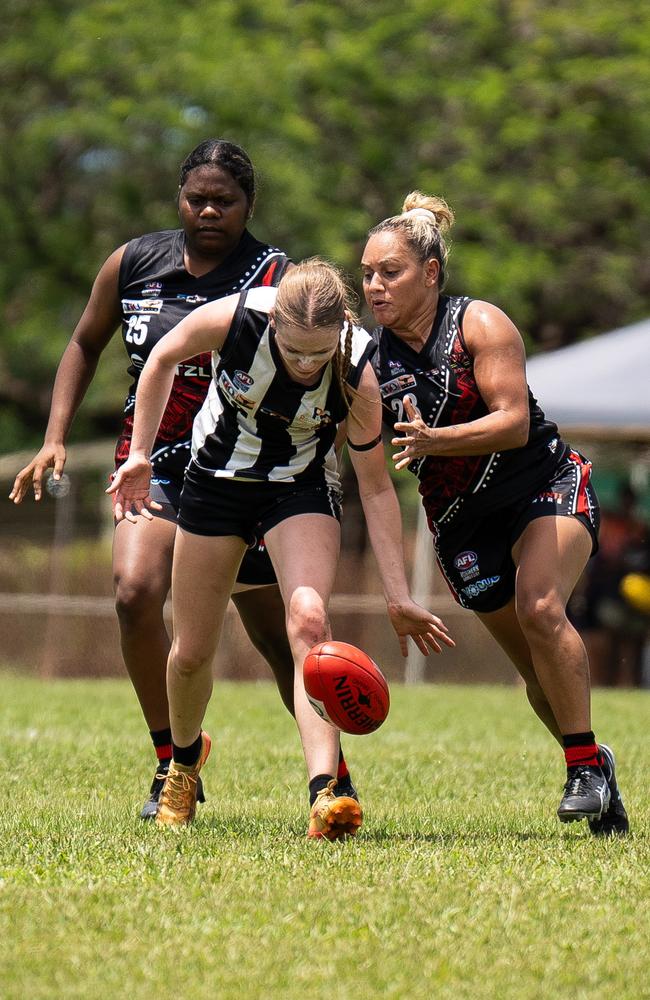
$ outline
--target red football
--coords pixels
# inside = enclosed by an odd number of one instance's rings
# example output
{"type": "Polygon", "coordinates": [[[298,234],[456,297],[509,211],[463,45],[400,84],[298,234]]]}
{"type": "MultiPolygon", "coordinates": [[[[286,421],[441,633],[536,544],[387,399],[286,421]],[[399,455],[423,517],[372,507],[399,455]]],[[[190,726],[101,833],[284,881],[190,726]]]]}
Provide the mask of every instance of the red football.
{"type": "Polygon", "coordinates": [[[327,641],[318,644],[311,649],[305,659],[303,669],[304,686],[311,705],[320,716],[337,728],[351,734],[361,735],[373,732],[384,722],[389,710],[390,700],[388,684],[380,669],[370,657],[360,649],[348,643],[336,641],[327,641]]]}

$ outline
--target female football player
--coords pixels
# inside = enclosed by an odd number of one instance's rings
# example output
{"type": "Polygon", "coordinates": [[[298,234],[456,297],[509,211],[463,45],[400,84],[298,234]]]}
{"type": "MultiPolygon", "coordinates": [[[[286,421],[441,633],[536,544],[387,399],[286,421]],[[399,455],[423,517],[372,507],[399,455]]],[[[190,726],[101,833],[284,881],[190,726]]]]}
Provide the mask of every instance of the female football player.
{"type": "Polygon", "coordinates": [[[348,443],[391,620],[405,654],[407,635],[411,635],[423,653],[451,642],[441,621],[411,600],[404,572],[399,509],[384,460],[381,438],[381,403],[376,378],[369,360],[375,346],[366,332],[353,325],[344,283],[335,268],[314,259],[285,273],[278,287],[254,289],[205,306],[183,319],[152,351],[139,381],[130,454],[111,485],[117,520],[146,514],[152,503],[150,487],[154,441],[177,367],[188,357],[212,351],[214,379],[194,426],[192,452],[181,497],[172,573],[174,636],[168,664],[168,689],[174,755],[161,796],[156,823],[175,826],[190,823],[195,811],[197,780],[211,745],[201,726],[212,689],[211,663],[218,643],[227,602],[247,546],[263,535],[279,582],[295,668],[294,704],[314,800],[308,834],[332,839],[357,832],[362,812],[354,798],[333,798],[338,754],[338,734],[309,706],[303,686],[302,665],[309,648],[330,637],[327,609],[339,555],[340,486],[334,444],[338,424],[347,418],[348,443]]]}
{"type": "Polygon", "coordinates": [[[516,327],[501,310],[486,302],[442,294],[448,254],[443,234],[453,222],[453,214],[444,201],[415,192],[406,197],[401,214],[384,220],[371,230],[362,258],[364,293],[377,322],[375,366],[382,394],[384,421],[395,430],[395,466],[417,474],[439,565],[457,601],[473,610],[502,647],[524,679],[532,708],[564,748],[568,774],[558,813],[563,822],[587,818],[594,834],[625,833],[629,826],[616,781],[611,749],[597,745],[591,726],[589,669],[584,644],[566,617],[566,602],[596,545],[600,510],[590,480],[591,464],[562,441],[555,424],[546,419],[526,385],[524,346],[516,327]]]}
{"type": "MultiPolygon", "coordinates": [[[[118,468],[129,456],[136,388],[143,367],[154,346],[184,317],[201,305],[250,287],[276,285],[288,264],[286,254],[253,237],[246,227],[255,203],[255,174],[246,151],[230,142],[211,138],[198,145],[181,164],[178,194],[179,229],[146,234],[117,249],[100,269],[87,305],[58,366],[44,446],[17,477],[10,497],[18,504],[32,483],[35,500],[41,497],[43,472],[53,466],[55,480],[64,470],[68,432],[102,354],[117,328],[121,327],[132,383],[126,398],[122,429],[114,457],[118,468]]],[[[172,755],[165,677],[170,641],[162,611],[169,590],[177,511],[185,467],[188,462],[193,419],[204,401],[211,375],[209,353],[190,358],[179,365],[152,452],[152,497],[158,502],[153,519],[138,518],[135,525],[116,524],[113,553],[114,587],[124,660],[148,726],[158,760],[150,793],[141,813],[143,820],[155,816],[160,790],[172,755]]],[[[249,637],[272,667],[284,703],[293,712],[293,662],[285,630],[283,606],[273,571],[261,541],[244,556],[232,597],[249,637]]],[[[344,759],[338,769],[339,793],[355,795],[344,759]]]]}

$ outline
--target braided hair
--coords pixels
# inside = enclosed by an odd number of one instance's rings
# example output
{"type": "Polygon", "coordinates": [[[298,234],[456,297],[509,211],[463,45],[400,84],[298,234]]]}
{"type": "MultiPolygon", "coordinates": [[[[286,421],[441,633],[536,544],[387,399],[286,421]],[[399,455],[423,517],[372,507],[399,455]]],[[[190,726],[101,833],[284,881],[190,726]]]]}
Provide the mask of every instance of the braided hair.
{"type": "Polygon", "coordinates": [[[225,140],[211,138],[203,141],[190,152],[181,165],[179,183],[179,191],[181,190],[192,170],[205,165],[218,167],[228,172],[240,187],[246,196],[248,203],[248,215],[252,214],[256,193],[255,177],[253,165],[246,151],[238,145],[225,140]]]}

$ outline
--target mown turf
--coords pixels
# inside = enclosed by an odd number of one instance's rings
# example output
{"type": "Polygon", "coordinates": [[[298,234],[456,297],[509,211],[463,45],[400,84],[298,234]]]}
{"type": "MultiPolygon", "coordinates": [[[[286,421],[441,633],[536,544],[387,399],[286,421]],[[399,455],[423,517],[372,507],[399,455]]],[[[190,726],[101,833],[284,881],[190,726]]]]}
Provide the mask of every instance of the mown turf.
{"type": "Polygon", "coordinates": [[[635,834],[625,841],[595,841],[584,823],[562,828],[555,818],[563,777],[562,756],[532,715],[519,688],[394,687],[392,713],[382,730],[370,737],[345,739],[347,753],[367,813],[358,840],[344,844],[307,842],[305,781],[297,737],[271,685],[218,685],[206,721],[216,745],[204,775],[208,800],[192,830],[161,833],[136,817],[153,772],[151,752],[130,688],[125,682],[39,682],[0,676],[0,730],[2,734],[0,845],[0,997],[12,998],[223,998],[227,1000],[340,1000],[351,998],[535,998],[650,998],[650,811],[648,800],[650,695],[643,692],[598,693],[595,698],[595,731],[613,744],[635,834]]]}

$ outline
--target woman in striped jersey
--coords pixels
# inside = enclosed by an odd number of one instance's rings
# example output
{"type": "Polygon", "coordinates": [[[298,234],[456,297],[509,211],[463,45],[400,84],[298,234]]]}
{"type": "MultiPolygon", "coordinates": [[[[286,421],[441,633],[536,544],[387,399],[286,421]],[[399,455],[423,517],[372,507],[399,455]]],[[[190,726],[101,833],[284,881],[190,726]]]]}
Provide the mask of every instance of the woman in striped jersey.
{"type": "Polygon", "coordinates": [[[356,831],[361,822],[361,808],[353,798],[333,798],[338,752],[338,733],[314,713],[305,696],[301,668],[307,650],[330,635],[327,608],[336,570],[340,539],[340,489],[335,450],[336,426],[346,418],[350,454],[384,588],[389,615],[404,654],[409,634],[424,653],[452,644],[441,621],[411,600],[404,571],[399,508],[385,465],[381,440],[381,399],[370,359],[375,347],[367,333],[353,324],[345,285],[337,271],[321,261],[307,261],[287,273],[276,288],[255,289],[200,308],[176,327],[153,351],[139,381],[131,455],[112,483],[117,518],[146,514],[150,506],[150,451],[177,366],[187,357],[203,351],[213,351],[213,378],[205,403],[194,423],[192,453],[181,498],[173,568],[174,639],[167,669],[174,753],[157,818],[159,825],[182,825],[193,819],[197,780],[211,745],[201,726],[212,687],[211,662],[218,642],[229,593],[247,545],[263,534],[281,588],[295,667],[294,702],[307,765],[312,803],[309,834],[333,839],[356,831]]]}

